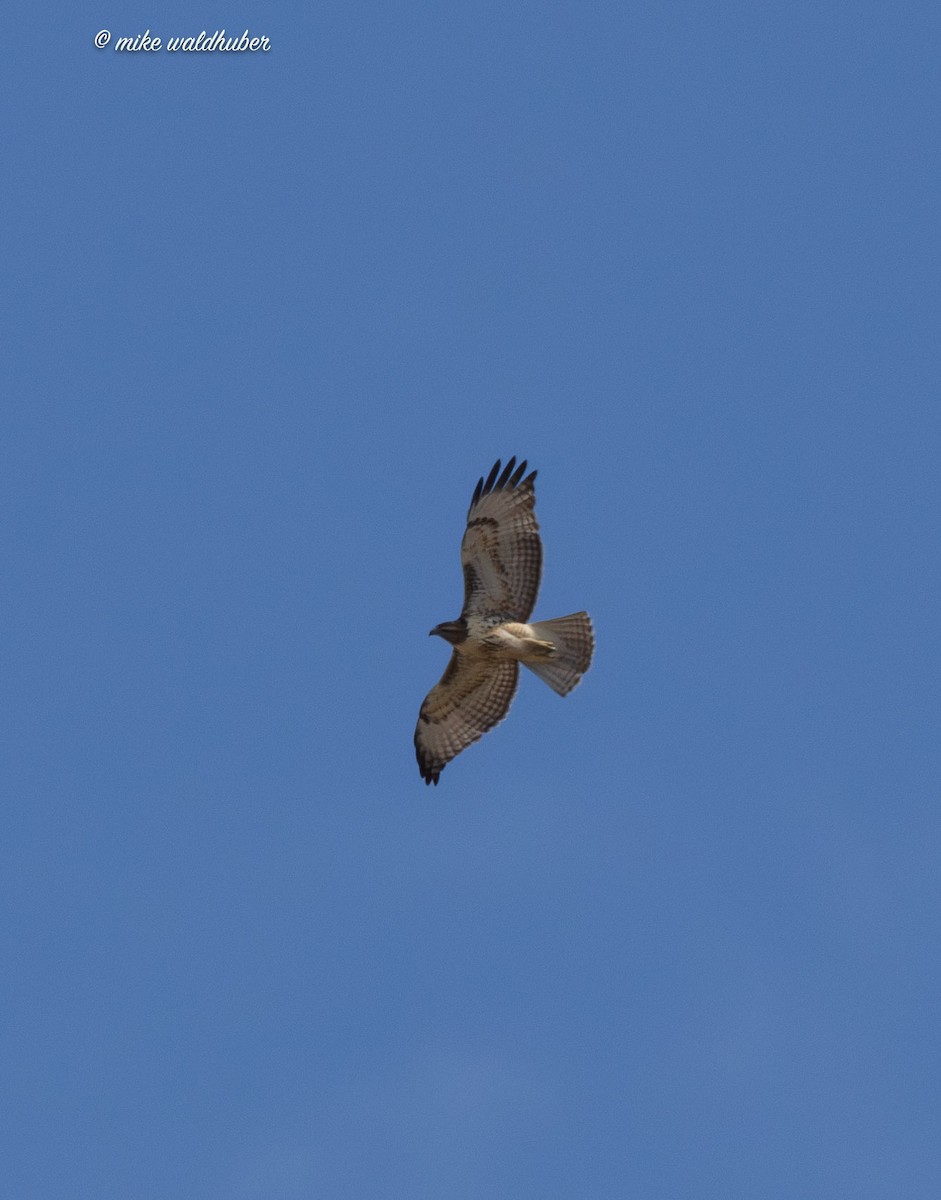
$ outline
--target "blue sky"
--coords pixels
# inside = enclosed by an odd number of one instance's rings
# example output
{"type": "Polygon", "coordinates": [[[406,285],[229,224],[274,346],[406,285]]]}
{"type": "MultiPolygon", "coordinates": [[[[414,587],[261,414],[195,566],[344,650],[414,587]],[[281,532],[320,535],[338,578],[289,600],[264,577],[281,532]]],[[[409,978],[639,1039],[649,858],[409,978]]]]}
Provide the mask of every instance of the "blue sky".
{"type": "Polygon", "coordinates": [[[2,246],[4,563],[1,1073],[4,1193],[25,1200],[473,1198],[929,1200],[941,1175],[939,606],[939,15],[936,5],[425,3],[98,6],[79,0],[66,13],[20,9],[6,55],[2,246]],[[449,653],[427,630],[459,612],[461,523],[477,476],[514,453],[533,464],[547,559],[537,617],[588,608],[597,630],[596,664],[566,701],[527,675],[507,722],[424,787],[410,745],[418,707],[449,653]],[[270,37],[267,55],[122,54],[93,47],[96,32],[180,36],[223,27],[270,37]]]}

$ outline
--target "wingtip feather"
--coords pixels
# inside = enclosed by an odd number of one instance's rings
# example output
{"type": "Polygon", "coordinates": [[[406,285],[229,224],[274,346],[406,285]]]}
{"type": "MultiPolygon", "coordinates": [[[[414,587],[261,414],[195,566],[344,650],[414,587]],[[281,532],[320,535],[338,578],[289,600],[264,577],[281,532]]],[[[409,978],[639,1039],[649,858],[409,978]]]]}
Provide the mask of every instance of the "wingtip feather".
{"type": "Polygon", "coordinates": [[[503,467],[502,459],[497,460],[486,477],[480,477],[475,488],[470,507],[471,509],[484,497],[494,492],[524,488],[532,489],[538,472],[534,469],[527,477],[525,473],[529,462],[525,459],[518,461],[514,454],[503,467]]]}

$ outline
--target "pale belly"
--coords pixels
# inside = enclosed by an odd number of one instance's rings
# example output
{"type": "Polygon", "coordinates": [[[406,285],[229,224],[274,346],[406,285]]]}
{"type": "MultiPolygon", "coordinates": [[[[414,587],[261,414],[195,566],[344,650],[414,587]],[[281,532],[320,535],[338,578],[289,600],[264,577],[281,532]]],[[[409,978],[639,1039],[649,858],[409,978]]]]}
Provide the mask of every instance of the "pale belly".
{"type": "Polygon", "coordinates": [[[554,648],[551,643],[539,639],[532,627],[523,623],[509,622],[488,630],[482,635],[478,643],[481,652],[494,657],[524,661],[535,659],[544,659],[554,653],[554,648]]]}

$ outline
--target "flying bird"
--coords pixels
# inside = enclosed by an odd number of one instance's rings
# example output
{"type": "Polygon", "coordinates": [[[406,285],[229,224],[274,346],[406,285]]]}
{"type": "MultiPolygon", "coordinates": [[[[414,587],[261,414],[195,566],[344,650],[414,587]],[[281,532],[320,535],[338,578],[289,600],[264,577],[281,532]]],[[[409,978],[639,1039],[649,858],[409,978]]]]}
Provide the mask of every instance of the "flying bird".
{"type": "Polygon", "coordinates": [[[529,623],[541,579],[542,544],[534,511],[536,470],[526,475],[527,461],[516,464],[515,456],[502,468],[498,459],[486,479],[479,479],[470,506],[461,549],[465,594],[460,618],[437,625],[429,634],[441,637],[453,646],[450,661],[439,683],[430,691],[421,706],[414,739],[420,774],[427,784],[436,784],[445,765],[505,717],[517,686],[520,662],[562,696],[567,695],[577,684],[591,663],[594,644],[592,625],[586,611],[538,623],[529,623]]]}

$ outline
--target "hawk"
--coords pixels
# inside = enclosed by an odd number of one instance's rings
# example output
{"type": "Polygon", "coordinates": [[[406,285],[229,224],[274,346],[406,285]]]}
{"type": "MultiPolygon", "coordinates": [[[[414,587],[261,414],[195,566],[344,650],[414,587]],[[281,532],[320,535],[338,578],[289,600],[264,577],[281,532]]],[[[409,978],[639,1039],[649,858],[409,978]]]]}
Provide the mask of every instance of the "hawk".
{"type": "Polygon", "coordinates": [[[461,552],[465,588],[464,603],[459,619],[438,624],[429,634],[441,637],[454,647],[446,671],[421,705],[414,741],[420,773],[426,784],[436,784],[445,765],[505,717],[517,686],[520,662],[562,696],[569,694],[589,667],[594,647],[593,629],[586,611],[538,623],[527,623],[534,607],[541,576],[542,546],[534,511],[536,470],[526,475],[527,462],[512,457],[503,469],[498,459],[486,479],[479,479],[469,508],[461,552]]]}

